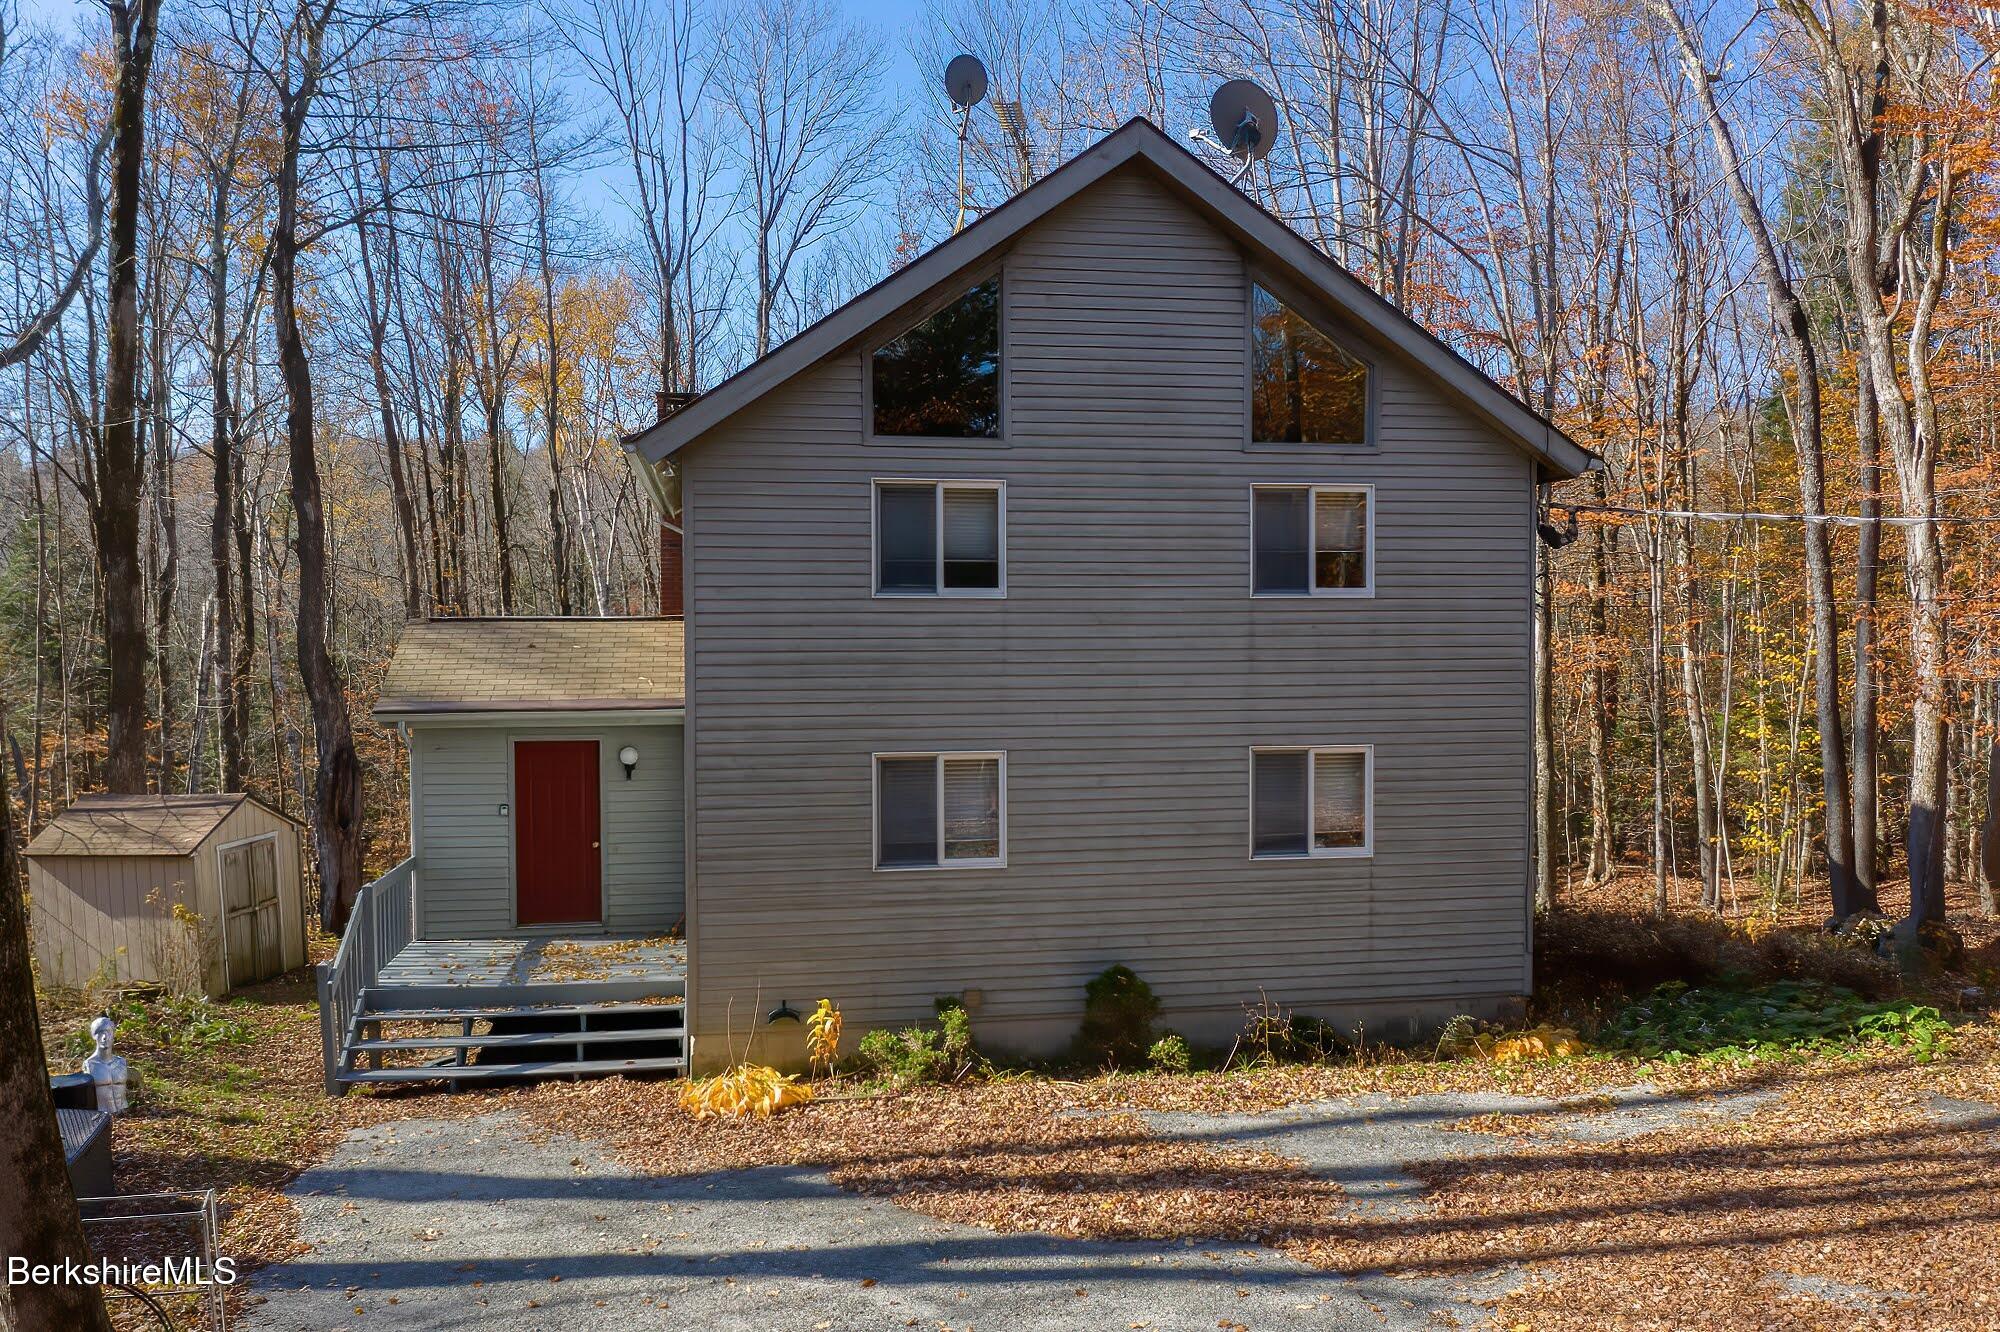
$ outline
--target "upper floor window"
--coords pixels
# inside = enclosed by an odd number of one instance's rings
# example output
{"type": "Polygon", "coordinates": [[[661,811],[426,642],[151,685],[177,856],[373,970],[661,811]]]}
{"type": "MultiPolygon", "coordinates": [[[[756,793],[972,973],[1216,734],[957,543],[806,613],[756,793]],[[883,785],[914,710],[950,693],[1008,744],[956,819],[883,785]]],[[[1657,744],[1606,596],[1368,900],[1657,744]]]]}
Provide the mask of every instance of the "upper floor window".
{"type": "Polygon", "coordinates": [[[902,335],[874,351],[872,358],[873,431],[876,435],[955,438],[998,437],[1000,430],[1000,283],[997,276],[979,284],[902,335]]]}
{"type": "Polygon", "coordinates": [[[1364,746],[1262,748],[1252,750],[1251,851],[1252,857],[1365,856],[1372,853],[1372,748],[1364,746]]]}
{"type": "Polygon", "coordinates": [[[1005,766],[1003,753],[879,754],[875,756],[876,820],[876,865],[877,869],[997,867],[1005,864],[1005,766]]]}
{"type": "Polygon", "coordinates": [[[1372,486],[1257,485],[1252,489],[1252,591],[1258,595],[1311,595],[1372,596],[1372,486]]]}
{"type": "Polygon", "coordinates": [[[1367,442],[1368,367],[1260,285],[1253,285],[1251,331],[1251,439],[1259,443],[1363,444],[1367,442]]]}
{"type": "Polygon", "coordinates": [[[876,485],[875,546],[875,590],[880,595],[937,596],[998,596],[1004,593],[1003,486],[997,482],[879,481],[876,485]]]}

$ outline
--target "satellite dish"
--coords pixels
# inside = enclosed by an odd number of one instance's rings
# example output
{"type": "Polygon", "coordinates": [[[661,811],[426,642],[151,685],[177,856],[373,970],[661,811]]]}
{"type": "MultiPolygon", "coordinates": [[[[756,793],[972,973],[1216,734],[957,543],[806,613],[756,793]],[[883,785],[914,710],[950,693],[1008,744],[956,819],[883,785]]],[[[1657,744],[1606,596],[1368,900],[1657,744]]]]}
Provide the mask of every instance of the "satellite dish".
{"type": "Polygon", "coordinates": [[[988,75],[983,63],[973,54],[960,54],[950,60],[944,74],[944,87],[953,104],[962,109],[968,109],[983,100],[988,86],[988,75]]]}
{"type": "Polygon", "coordinates": [[[1277,124],[1276,108],[1272,98],[1256,83],[1247,79],[1235,79],[1226,83],[1216,91],[1211,100],[1211,122],[1218,141],[1230,153],[1248,163],[1262,159],[1269,151],[1275,139],[1277,124]]]}

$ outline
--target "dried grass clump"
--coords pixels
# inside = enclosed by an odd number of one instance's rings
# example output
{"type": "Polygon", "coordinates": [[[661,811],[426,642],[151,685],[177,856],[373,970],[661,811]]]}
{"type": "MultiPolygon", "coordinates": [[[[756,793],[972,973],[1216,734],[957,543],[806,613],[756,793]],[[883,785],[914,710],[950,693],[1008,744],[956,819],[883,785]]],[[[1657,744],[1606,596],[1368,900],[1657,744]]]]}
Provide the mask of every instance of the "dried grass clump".
{"type": "Polygon", "coordinates": [[[791,1107],[804,1105],[813,1099],[812,1089],[795,1078],[767,1066],[745,1064],[737,1066],[710,1078],[686,1082],[677,1098],[680,1108],[698,1119],[769,1116],[791,1107]]]}
{"type": "Polygon", "coordinates": [[[1901,981],[1892,962],[1876,954],[1862,940],[1849,940],[1810,929],[1759,922],[1742,926],[1709,915],[1641,918],[1615,911],[1555,911],[1537,917],[1535,942],[1538,1008],[1552,1012],[1614,1004],[1673,981],[1695,984],[1724,980],[1753,984],[1782,980],[1818,981],[1877,999],[1900,991],[1901,981]]]}

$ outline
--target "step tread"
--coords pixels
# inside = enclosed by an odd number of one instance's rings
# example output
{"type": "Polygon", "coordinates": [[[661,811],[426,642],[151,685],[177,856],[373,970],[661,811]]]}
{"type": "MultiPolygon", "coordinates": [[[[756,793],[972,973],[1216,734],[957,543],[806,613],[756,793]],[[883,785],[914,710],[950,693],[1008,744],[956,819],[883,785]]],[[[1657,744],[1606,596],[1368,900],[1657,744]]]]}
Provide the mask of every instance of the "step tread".
{"type": "Polygon", "coordinates": [[[547,1017],[592,1016],[639,1013],[664,1015],[684,1013],[684,1000],[676,999],[668,1002],[642,1003],[609,1001],[601,1004],[564,1003],[547,1005],[482,1007],[471,1005],[446,1008],[433,1007],[374,1009],[365,1005],[356,1011],[356,1021],[445,1021],[502,1017],[547,1017]]]}
{"type": "Polygon", "coordinates": [[[646,1059],[562,1061],[517,1064],[449,1065],[385,1069],[350,1069],[339,1073],[339,1081],[346,1083],[376,1082],[389,1083],[489,1080],[510,1077],[544,1077],[571,1074],[612,1074],[628,1072],[675,1070],[685,1068],[686,1060],[679,1056],[646,1059]]]}
{"type": "Polygon", "coordinates": [[[446,1047],[484,1048],[515,1048],[554,1045],[625,1043],[648,1041],[684,1040],[686,1033],[682,1026],[628,1029],[598,1031],[538,1032],[466,1035],[447,1033],[432,1036],[358,1039],[348,1043],[351,1051],[410,1050],[446,1047]]]}

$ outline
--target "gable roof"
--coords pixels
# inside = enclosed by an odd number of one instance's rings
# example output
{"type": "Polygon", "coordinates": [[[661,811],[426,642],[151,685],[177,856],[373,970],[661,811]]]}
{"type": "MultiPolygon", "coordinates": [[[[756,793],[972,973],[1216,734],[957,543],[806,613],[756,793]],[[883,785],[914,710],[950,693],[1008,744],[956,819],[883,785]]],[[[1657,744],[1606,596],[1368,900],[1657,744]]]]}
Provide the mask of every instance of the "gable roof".
{"type": "Polygon", "coordinates": [[[684,706],[683,622],[658,618],[507,617],[503,618],[442,618],[406,623],[381,689],[374,715],[383,719],[445,713],[653,710],[684,706]]]}
{"type": "Polygon", "coordinates": [[[1413,362],[1449,395],[1559,477],[1573,477],[1602,464],[1597,458],[1216,173],[1149,121],[1136,117],[978,221],[766,354],[666,419],[627,438],[626,446],[651,464],[661,462],[767,392],[830,356],[909,303],[987,258],[1058,206],[1130,163],[1148,167],[1172,190],[1278,273],[1347,314],[1365,335],[1413,362]]]}
{"type": "Polygon", "coordinates": [[[80,797],[38,833],[25,850],[29,856],[153,856],[182,857],[190,854],[244,802],[255,803],[275,816],[297,822],[242,793],[175,795],[125,794],[104,793],[80,797]]]}

